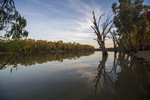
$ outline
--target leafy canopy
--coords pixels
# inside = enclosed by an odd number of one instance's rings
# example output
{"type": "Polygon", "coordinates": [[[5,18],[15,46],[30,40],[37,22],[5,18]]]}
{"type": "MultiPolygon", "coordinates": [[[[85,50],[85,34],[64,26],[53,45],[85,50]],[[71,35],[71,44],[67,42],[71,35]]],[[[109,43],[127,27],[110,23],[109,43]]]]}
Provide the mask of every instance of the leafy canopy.
{"type": "Polygon", "coordinates": [[[28,36],[28,32],[25,30],[23,29],[26,27],[27,23],[25,19],[21,16],[17,10],[16,10],[14,1],[12,0],[0,0],[0,31],[5,30],[6,32],[5,36],[9,38],[15,39],[19,39],[23,37],[27,37],[28,36]]]}

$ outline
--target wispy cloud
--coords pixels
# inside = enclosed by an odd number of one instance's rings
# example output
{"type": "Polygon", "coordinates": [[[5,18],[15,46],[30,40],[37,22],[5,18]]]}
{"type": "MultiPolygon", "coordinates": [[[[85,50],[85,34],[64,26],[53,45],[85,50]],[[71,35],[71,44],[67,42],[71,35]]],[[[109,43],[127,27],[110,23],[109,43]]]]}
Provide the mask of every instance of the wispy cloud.
{"type": "MultiPolygon", "coordinates": [[[[92,29],[91,30],[92,22],[92,11],[95,11],[96,15],[98,16],[103,13],[103,12],[100,7],[101,7],[96,1],[98,0],[86,0],[89,2],[87,2],[84,0],[51,0],[27,0],[28,4],[27,3],[26,9],[22,8],[23,5],[16,5],[20,7],[20,11],[25,18],[27,19],[28,25],[26,29],[29,31],[29,38],[38,39],[46,39],[50,41],[53,41],[62,39],[64,41],[69,42],[73,42],[88,43],[94,45],[96,44],[96,41],[92,40],[96,37],[92,29]]],[[[23,2],[24,1],[16,0],[19,2],[23,2]]]]}
{"type": "Polygon", "coordinates": [[[87,31],[88,29],[88,32],[90,28],[91,30],[92,22],[92,11],[95,11],[97,15],[99,15],[103,13],[101,9],[100,10],[100,5],[97,5],[96,2],[95,2],[91,0],[91,3],[88,3],[88,4],[84,2],[83,2],[80,0],[69,0],[70,2],[70,8],[71,8],[77,13],[78,13],[79,16],[77,17],[79,18],[74,20],[75,24],[77,24],[78,27],[76,27],[77,30],[82,31],[87,31]]]}

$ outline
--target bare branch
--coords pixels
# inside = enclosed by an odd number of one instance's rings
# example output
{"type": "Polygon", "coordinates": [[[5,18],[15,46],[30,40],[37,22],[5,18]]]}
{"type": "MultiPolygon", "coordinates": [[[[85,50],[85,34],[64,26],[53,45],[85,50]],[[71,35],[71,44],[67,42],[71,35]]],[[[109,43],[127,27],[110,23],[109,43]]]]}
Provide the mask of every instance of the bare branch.
{"type": "Polygon", "coordinates": [[[106,33],[104,33],[104,36],[106,36],[111,30],[114,26],[112,22],[109,24],[111,24],[107,30],[106,29],[106,33]]]}
{"type": "MultiPolygon", "coordinates": [[[[100,31],[99,32],[99,27],[98,27],[95,15],[94,11],[91,13],[93,13],[93,17],[94,23],[93,21],[94,27],[92,25],[92,27],[97,35],[98,39],[102,40],[101,36],[102,38],[100,31]]],[[[102,16],[101,15],[101,17],[102,17],[102,16]]]]}
{"type": "Polygon", "coordinates": [[[100,23],[101,17],[105,14],[102,14],[99,18],[98,23],[98,28],[100,23]]]}
{"type": "Polygon", "coordinates": [[[102,32],[102,35],[106,36],[110,31],[113,27],[113,22],[112,24],[113,20],[110,20],[111,16],[108,16],[106,20],[102,25],[102,30],[103,28],[102,32]]]}
{"type": "Polygon", "coordinates": [[[97,30],[92,26],[91,27],[95,32],[97,35],[97,30]]]}

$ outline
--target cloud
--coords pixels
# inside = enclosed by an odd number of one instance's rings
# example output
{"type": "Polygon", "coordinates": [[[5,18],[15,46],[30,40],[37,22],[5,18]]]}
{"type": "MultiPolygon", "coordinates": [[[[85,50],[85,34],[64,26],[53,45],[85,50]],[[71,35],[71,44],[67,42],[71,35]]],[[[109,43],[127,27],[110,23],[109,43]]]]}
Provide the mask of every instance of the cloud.
{"type": "Polygon", "coordinates": [[[96,2],[92,1],[92,0],[90,1],[91,3],[82,2],[81,0],[69,0],[70,2],[70,8],[74,10],[74,12],[75,12],[79,15],[81,16],[77,17],[79,18],[74,20],[75,24],[79,25],[78,26],[76,29],[79,31],[83,31],[91,29],[92,23],[92,11],[95,11],[96,14],[99,15],[103,13],[100,8],[100,5],[97,5],[96,2]]]}
{"type": "MultiPolygon", "coordinates": [[[[101,10],[101,6],[97,3],[97,0],[86,0],[88,1],[82,0],[62,0],[64,1],[56,0],[28,0],[27,2],[26,9],[22,8],[23,5],[17,5],[20,7],[20,11],[23,16],[27,19],[27,28],[26,28],[29,32],[29,38],[38,39],[45,39],[49,41],[53,41],[60,40],[60,39],[67,42],[71,42],[88,43],[92,45],[95,45],[96,43],[97,42],[92,39],[96,38],[95,34],[91,28],[93,19],[92,18],[92,11],[95,11],[96,15],[97,16],[101,15],[104,12],[101,10]]],[[[26,1],[22,1],[18,0],[18,2],[22,2],[22,4],[26,1]]]]}

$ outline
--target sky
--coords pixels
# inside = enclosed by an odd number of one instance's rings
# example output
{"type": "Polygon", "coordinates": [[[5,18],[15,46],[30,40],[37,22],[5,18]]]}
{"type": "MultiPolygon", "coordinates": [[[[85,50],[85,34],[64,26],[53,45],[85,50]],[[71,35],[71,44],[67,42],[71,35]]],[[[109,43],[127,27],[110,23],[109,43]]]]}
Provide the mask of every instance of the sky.
{"type": "MultiPolygon", "coordinates": [[[[97,17],[98,16],[104,13],[106,14],[102,20],[109,14],[112,13],[111,8],[112,3],[118,1],[116,0],[14,0],[16,8],[23,17],[27,20],[27,24],[26,29],[29,33],[28,38],[39,40],[39,39],[43,40],[52,41],[57,41],[62,40],[65,42],[74,42],[83,44],[87,44],[95,46],[97,48],[99,47],[97,43],[98,42],[93,39],[96,39],[96,36],[92,28],[91,29],[93,19],[92,18],[92,11],[95,11],[97,17]]],[[[111,40],[107,40],[106,44],[107,48],[112,46],[112,44],[111,40]]],[[[149,3],[150,0],[148,0],[149,3]]]]}

